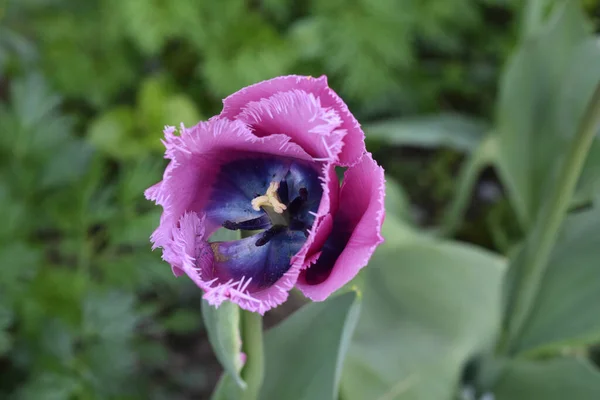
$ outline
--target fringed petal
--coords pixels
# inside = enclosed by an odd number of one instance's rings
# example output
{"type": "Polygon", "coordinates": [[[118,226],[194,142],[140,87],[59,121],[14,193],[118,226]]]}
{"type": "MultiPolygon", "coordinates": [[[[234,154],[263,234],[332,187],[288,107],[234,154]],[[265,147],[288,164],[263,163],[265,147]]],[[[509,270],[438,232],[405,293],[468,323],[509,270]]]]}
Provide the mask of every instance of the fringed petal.
{"type": "MultiPolygon", "coordinates": [[[[240,121],[231,121],[219,118],[213,118],[207,122],[202,122],[189,129],[181,127],[180,136],[174,135],[175,129],[171,127],[165,128],[166,158],[171,160],[165,171],[162,181],[148,189],[145,194],[148,199],[153,200],[164,209],[158,229],[153,234],[151,238],[155,247],[164,247],[171,239],[172,230],[179,219],[186,211],[204,212],[214,183],[217,178],[222,165],[250,154],[268,154],[311,161],[311,157],[285,135],[276,135],[260,138],[252,134],[246,125],[240,121]]],[[[219,228],[219,223],[205,219],[207,235],[219,228]]]]}
{"type": "MultiPolygon", "coordinates": [[[[290,75],[261,82],[242,89],[223,100],[224,106],[221,116],[230,119],[240,118],[243,113],[245,118],[250,117],[256,121],[269,121],[269,129],[278,127],[278,115],[282,115],[274,105],[280,104],[284,97],[290,98],[295,95],[284,95],[279,93],[300,91],[312,96],[315,100],[302,105],[302,110],[294,115],[299,116],[315,105],[319,105],[317,114],[313,114],[302,120],[302,127],[313,127],[312,118],[317,117],[319,119],[334,112],[341,121],[335,131],[345,132],[343,139],[343,146],[340,153],[337,157],[339,164],[343,166],[351,166],[358,162],[365,151],[364,134],[359,124],[343,101],[333,90],[328,87],[326,75],[316,78],[305,76],[290,75]],[[253,101],[263,105],[259,107],[256,103],[246,112],[247,106],[253,101]],[[278,100],[269,102],[268,99],[277,96],[278,100]],[[268,112],[278,111],[273,115],[268,115],[268,112]],[[252,116],[254,112],[260,112],[260,114],[252,116]]],[[[263,129],[260,134],[288,133],[292,140],[302,145],[306,141],[319,136],[308,131],[300,132],[291,132],[263,129]]],[[[333,153],[338,148],[335,142],[336,137],[327,143],[333,153]]],[[[318,150],[317,144],[313,143],[308,149],[318,150]]]]}
{"type": "Polygon", "coordinates": [[[296,286],[308,297],[316,301],[321,301],[350,281],[368,261],[377,246],[382,243],[381,229],[385,215],[384,202],[385,190],[384,170],[376,164],[368,152],[360,162],[346,171],[340,194],[342,201],[336,213],[334,214],[331,233],[323,245],[319,256],[313,258],[314,264],[302,271],[296,286]]]}

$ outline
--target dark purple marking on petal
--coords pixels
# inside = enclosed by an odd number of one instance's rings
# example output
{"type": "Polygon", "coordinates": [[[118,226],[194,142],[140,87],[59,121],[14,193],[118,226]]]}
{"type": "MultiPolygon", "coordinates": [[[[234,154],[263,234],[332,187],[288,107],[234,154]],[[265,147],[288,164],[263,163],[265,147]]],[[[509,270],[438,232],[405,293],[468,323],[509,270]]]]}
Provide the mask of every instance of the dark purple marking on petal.
{"type": "Polygon", "coordinates": [[[332,232],[323,246],[321,254],[315,264],[306,270],[305,278],[306,284],[315,285],[321,283],[328,278],[338,258],[345,249],[352,234],[351,229],[346,230],[339,221],[334,221],[332,232]]]}

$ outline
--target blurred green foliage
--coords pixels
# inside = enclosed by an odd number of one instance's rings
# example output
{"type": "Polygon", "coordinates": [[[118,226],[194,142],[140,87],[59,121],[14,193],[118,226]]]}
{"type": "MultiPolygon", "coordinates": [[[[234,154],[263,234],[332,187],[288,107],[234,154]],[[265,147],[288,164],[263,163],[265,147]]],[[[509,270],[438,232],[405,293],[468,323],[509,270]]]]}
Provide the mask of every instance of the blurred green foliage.
{"type": "MultiPolygon", "coordinates": [[[[431,226],[450,221],[448,232],[505,253],[522,235],[515,213],[492,174],[487,196],[480,185],[464,199],[474,204],[454,204],[455,214],[467,213],[467,221],[447,217],[446,209],[457,189],[453,180],[464,158],[476,149],[494,117],[500,70],[514,47],[526,12],[517,0],[312,0],[304,1],[282,0],[4,0],[0,6],[0,399],[165,399],[208,398],[219,372],[199,316],[199,290],[186,279],[175,279],[157,252],[151,253],[148,240],[161,212],[143,199],[142,190],[159,180],[163,165],[160,137],[163,125],[190,124],[219,112],[221,98],[250,83],[288,73],[328,75],[331,84],[366,126],[369,148],[392,175],[403,184],[387,200],[402,205],[387,214],[431,226]]],[[[436,323],[451,330],[440,346],[460,345],[460,351],[438,366],[444,379],[429,391],[454,384],[457,363],[463,365],[480,346],[478,334],[490,331],[490,316],[466,313],[455,316],[477,340],[467,342],[462,333],[448,328],[454,322],[425,315],[416,318],[409,304],[406,308],[409,335],[418,336],[436,323]]],[[[470,269],[473,258],[493,256],[455,244],[444,244],[440,254],[429,254],[430,239],[420,239],[420,247],[407,249],[409,273],[431,258],[457,252],[465,259],[461,269],[470,269]]],[[[535,331],[548,321],[534,320],[521,344],[525,349],[549,340],[561,341],[566,334],[535,331]]],[[[396,349],[398,357],[417,357],[416,364],[436,359],[444,350],[429,348],[426,340],[406,354],[406,349],[396,349]]],[[[423,281],[445,303],[448,287],[431,273],[423,281]]],[[[350,399],[361,395],[348,379],[342,381],[342,395],[350,399]]],[[[469,275],[467,295],[488,288],[469,275]]],[[[394,237],[413,236],[409,228],[395,226],[394,237]]],[[[600,4],[595,0],[581,2],[592,15],[600,4]]],[[[448,273],[448,284],[460,286],[461,275],[448,273]]],[[[514,374],[501,381],[499,391],[515,390],[505,384],[514,374]]],[[[499,278],[495,277],[483,297],[491,295],[499,278]]],[[[264,390],[285,393],[285,387],[273,385],[264,390]]],[[[362,356],[355,347],[349,352],[351,361],[362,356]]],[[[367,310],[378,298],[365,298],[367,310]]],[[[396,365],[400,375],[411,365],[396,365]]],[[[411,389],[419,393],[428,390],[418,385],[411,389]]],[[[532,366],[517,364],[515,372],[532,366]]],[[[583,245],[582,258],[592,245],[583,245]]],[[[372,334],[359,327],[358,334],[372,334]]],[[[477,168],[472,184],[482,171],[477,168]]],[[[473,189],[466,177],[465,188],[473,189]]]]}

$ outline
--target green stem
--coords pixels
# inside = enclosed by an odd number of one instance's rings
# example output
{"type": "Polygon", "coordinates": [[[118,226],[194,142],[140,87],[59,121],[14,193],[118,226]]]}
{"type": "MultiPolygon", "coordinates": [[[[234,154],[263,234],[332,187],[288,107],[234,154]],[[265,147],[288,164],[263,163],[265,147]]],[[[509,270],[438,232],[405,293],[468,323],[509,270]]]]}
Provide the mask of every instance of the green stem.
{"type": "Polygon", "coordinates": [[[565,217],[586,157],[600,124],[600,83],[595,90],[575,137],[574,137],[555,184],[549,194],[549,199],[541,210],[534,226],[526,240],[524,249],[522,269],[517,285],[512,309],[508,317],[507,336],[498,351],[507,352],[509,346],[520,333],[524,324],[531,313],[552,249],[556,242],[561,225],[565,217]]]}
{"type": "Polygon", "coordinates": [[[263,325],[262,316],[257,313],[241,310],[242,349],[246,356],[246,362],[241,372],[242,378],[247,383],[247,388],[243,393],[242,400],[258,400],[264,374],[263,325]]]}
{"type": "Polygon", "coordinates": [[[478,146],[469,156],[461,168],[458,178],[458,183],[455,195],[443,219],[441,228],[439,234],[442,236],[452,236],[459,227],[461,223],[470,200],[473,188],[482,169],[493,160],[496,150],[495,136],[491,134],[482,139],[478,146]]]}

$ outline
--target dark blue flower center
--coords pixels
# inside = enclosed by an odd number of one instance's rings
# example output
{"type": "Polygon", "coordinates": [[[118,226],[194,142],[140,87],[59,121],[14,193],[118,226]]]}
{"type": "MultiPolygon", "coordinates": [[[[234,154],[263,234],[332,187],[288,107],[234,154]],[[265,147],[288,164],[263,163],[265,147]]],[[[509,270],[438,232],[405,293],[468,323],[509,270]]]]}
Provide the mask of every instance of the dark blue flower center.
{"type": "Polygon", "coordinates": [[[252,279],[251,288],[259,289],[271,286],[289,270],[291,257],[298,252],[304,243],[313,224],[322,196],[322,188],[317,165],[298,160],[269,156],[249,156],[228,163],[222,166],[212,189],[207,209],[207,216],[212,222],[230,230],[238,230],[247,231],[251,235],[239,240],[228,242],[216,242],[211,245],[214,255],[215,270],[220,278],[235,281],[252,279]],[[283,205],[277,212],[271,204],[283,205]],[[257,198],[260,207],[252,203],[257,198]]]}

